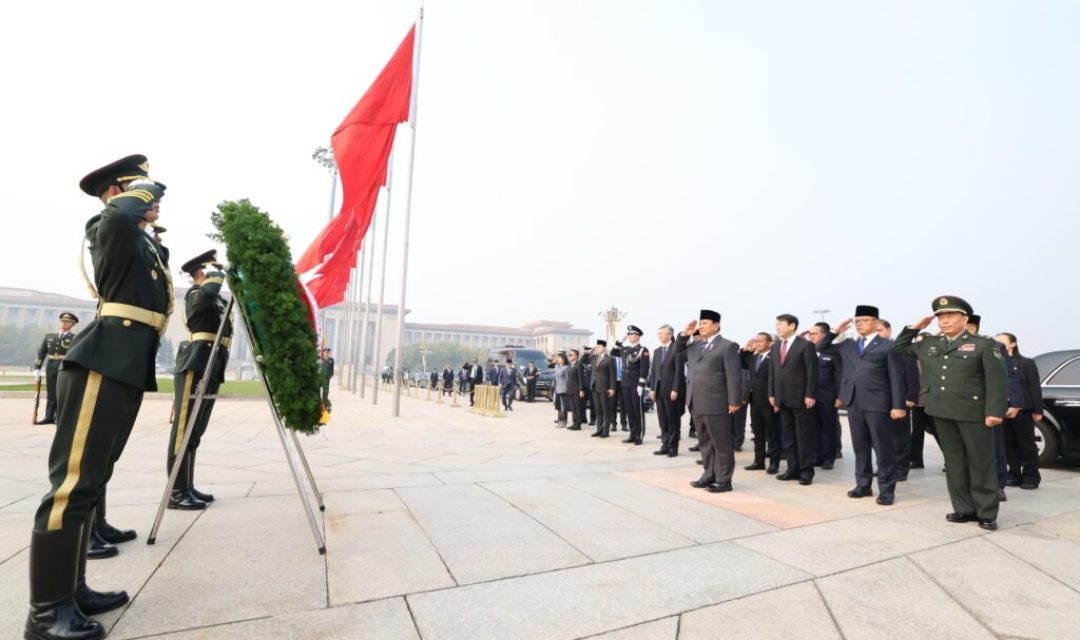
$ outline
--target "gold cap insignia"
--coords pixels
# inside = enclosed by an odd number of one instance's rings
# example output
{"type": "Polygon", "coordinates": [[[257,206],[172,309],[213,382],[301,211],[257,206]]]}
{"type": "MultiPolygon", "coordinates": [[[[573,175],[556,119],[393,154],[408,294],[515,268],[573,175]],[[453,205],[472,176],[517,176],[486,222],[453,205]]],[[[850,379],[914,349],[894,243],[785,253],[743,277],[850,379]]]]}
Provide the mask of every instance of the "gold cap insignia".
{"type": "Polygon", "coordinates": [[[149,165],[148,161],[137,165],[142,171],[149,173],[149,165]]]}
{"type": "Polygon", "coordinates": [[[949,303],[947,298],[943,297],[939,299],[939,305],[946,305],[949,303]]]}

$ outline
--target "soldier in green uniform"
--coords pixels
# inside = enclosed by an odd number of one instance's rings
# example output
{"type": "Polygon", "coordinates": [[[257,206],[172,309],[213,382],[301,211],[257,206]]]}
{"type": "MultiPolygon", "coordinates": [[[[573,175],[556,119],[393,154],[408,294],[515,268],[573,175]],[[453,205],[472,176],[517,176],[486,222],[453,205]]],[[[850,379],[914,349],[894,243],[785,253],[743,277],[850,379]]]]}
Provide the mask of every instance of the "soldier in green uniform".
{"type": "Polygon", "coordinates": [[[106,204],[103,211],[86,222],[85,235],[94,268],[94,290],[99,299],[98,315],[76,337],[60,368],[56,431],[49,456],[50,487],[36,513],[29,554],[30,608],[23,637],[34,640],[93,640],[106,636],[104,626],[88,616],[117,608],[129,601],[126,591],[103,593],[90,589],[85,582],[86,548],[96,508],[102,505],[106,484],[127,440],[146,390],[156,390],[154,371],[156,353],[171,310],[172,292],[165,249],[151,240],[144,229],[157,219],[165,187],[149,179],[146,156],[137,155],[124,158],[86,175],[79,188],[106,204]]]}
{"type": "Polygon", "coordinates": [[[224,317],[227,304],[220,294],[224,279],[223,267],[217,263],[216,250],[210,250],[186,262],[180,269],[191,276],[193,284],[185,296],[185,322],[190,334],[190,340],[182,342],[176,355],[175,378],[175,392],[172,427],[167,453],[167,464],[169,473],[178,459],[181,466],[168,506],[173,509],[192,510],[203,509],[215,499],[213,495],[200,492],[194,486],[194,471],[196,452],[207,427],[220,385],[223,381],[233,329],[231,321],[224,317]],[[194,403],[197,388],[206,371],[216,334],[223,321],[222,339],[193,429],[186,453],[181,448],[194,403]]]}
{"type": "Polygon", "coordinates": [[[43,339],[38,351],[34,367],[36,377],[40,378],[42,364],[46,366],[46,384],[47,398],[46,409],[44,418],[36,422],[37,425],[55,424],[55,417],[57,402],[57,380],[61,362],[70,347],[75,336],[71,331],[74,325],[78,323],[78,317],[70,312],[64,312],[59,315],[59,328],[57,332],[47,334],[43,339]]]}
{"type": "Polygon", "coordinates": [[[317,364],[317,367],[320,378],[320,398],[326,411],[331,411],[331,403],[329,397],[330,382],[334,374],[335,361],[331,354],[330,348],[322,348],[317,364]]]}
{"type": "Polygon", "coordinates": [[[993,428],[1001,424],[1006,412],[1006,380],[999,347],[992,339],[968,332],[965,324],[972,313],[972,307],[961,298],[946,295],[936,299],[931,305],[942,333],[935,335],[919,333],[933,321],[933,315],[903,330],[896,340],[894,350],[917,358],[922,367],[926,412],[933,417],[946,464],[947,485],[954,511],[945,517],[950,522],[978,521],[980,528],[996,530],[999,504],[993,428]]]}

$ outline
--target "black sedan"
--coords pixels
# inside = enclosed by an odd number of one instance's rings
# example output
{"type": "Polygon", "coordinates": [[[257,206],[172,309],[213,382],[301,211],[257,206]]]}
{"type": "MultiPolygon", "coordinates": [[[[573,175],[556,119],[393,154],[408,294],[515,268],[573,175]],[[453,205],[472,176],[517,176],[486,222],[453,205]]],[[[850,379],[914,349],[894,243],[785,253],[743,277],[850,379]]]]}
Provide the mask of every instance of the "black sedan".
{"type": "Polygon", "coordinates": [[[1047,465],[1057,462],[1060,457],[1068,464],[1080,464],[1080,349],[1045,353],[1034,358],[1040,374],[1043,399],[1043,419],[1036,424],[1036,441],[1039,448],[1039,465],[1047,465]]]}

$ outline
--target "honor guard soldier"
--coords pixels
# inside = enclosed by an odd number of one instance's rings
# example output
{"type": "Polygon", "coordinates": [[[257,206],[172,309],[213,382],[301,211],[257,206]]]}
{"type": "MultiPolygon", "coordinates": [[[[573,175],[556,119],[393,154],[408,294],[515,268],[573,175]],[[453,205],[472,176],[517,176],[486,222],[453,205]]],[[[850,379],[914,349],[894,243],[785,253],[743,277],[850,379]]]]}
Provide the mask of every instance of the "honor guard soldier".
{"type": "MultiPolygon", "coordinates": [[[[323,348],[317,361],[317,369],[320,380],[320,398],[326,411],[331,412],[331,403],[329,399],[330,382],[334,374],[335,361],[331,354],[331,348],[323,348]]],[[[402,379],[408,379],[407,373],[402,379]]]]}
{"type": "Polygon", "coordinates": [[[629,421],[630,431],[629,437],[621,442],[639,445],[643,444],[643,413],[642,398],[650,365],[649,350],[638,342],[643,334],[642,329],[630,324],[627,328],[627,346],[617,342],[618,348],[612,351],[612,355],[621,359],[622,368],[621,385],[621,398],[629,421]]]}
{"type": "Polygon", "coordinates": [[[57,332],[47,334],[43,339],[38,351],[34,366],[36,378],[40,378],[42,364],[46,366],[46,383],[47,399],[45,417],[34,423],[38,425],[55,424],[55,417],[57,402],[57,380],[61,362],[70,347],[75,336],[71,331],[74,325],[78,323],[78,318],[74,313],[64,312],[59,315],[59,328],[57,332]]]}
{"type": "Polygon", "coordinates": [[[85,235],[94,268],[94,293],[99,299],[98,314],[74,340],[60,368],[56,431],[49,456],[50,487],[36,513],[29,551],[30,607],[23,637],[36,640],[95,640],[107,634],[99,621],[86,617],[121,607],[129,601],[126,592],[100,593],[87,586],[85,579],[87,541],[95,521],[95,509],[103,509],[106,484],[128,438],[146,390],[155,391],[155,357],[171,310],[172,288],[167,265],[167,252],[148,237],[145,228],[157,219],[165,187],[149,179],[146,157],[134,154],[88,174],[80,183],[81,190],[106,204],[103,211],[86,222],[85,235]]]}
{"type": "Polygon", "coordinates": [[[227,305],[221,294],[224,278],[223,268],[218,262],[215,250],[210,250],[186,262],[180,269],[192,278],[193,285],[185,295],[185,323],[190,333],[189,341],[182,342],[177,352],[174,376],[174,401],[172,426],[167,452],[167,466],[169,474],[178,460],[181,467],[168,504],[170,509],[193,510],[204,509],[215,497],[199,491],[194,487],[194,469],[197,450],[208,425],[219,387],[224,380],[233,328],[231,321],[224,316],[227,305]],[[194,401],[199,384],[204,375],[209,375],[202,403],[193,423],[190,439],[186,450],[181,450],[187,427],[195,408],[194,401]],[[217,332],[223,321],[225,324],[212,372],[206,371],[217,332]]]}
{"type": "Polygon", "coordinates": [[[956,523],[978,521],[980,528],[996,530],[999,504],[993,429],[1001,424],[1006,412],[1006,376],[999,345],[991,339],[968,332],[965,325],[973,310],[965,300],[953,296],[941,296],[931,304],[942,334],[919,333],[931,323],[934,317],[926,317],[913,326],[906,327],[897,338],[894,350],[915,356],[923,368],[926,411],[933,418],[946,465],[947,484],[954,512],[947,514],[946,520],[956,523]]]}

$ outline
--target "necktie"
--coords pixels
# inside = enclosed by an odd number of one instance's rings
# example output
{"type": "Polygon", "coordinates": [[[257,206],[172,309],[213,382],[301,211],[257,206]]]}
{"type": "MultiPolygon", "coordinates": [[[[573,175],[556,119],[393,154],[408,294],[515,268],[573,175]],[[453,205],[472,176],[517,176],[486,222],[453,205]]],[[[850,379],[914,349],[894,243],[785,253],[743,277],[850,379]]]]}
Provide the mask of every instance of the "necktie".
{"type": "Polygon", "coordinates": [[[864,354],[866,341],[865,337],[860,337],[858,344],[859,354],[861,356],[864,354]]]}
{"type": "Polygon", "coordinates": [[[755,368],[755,372],[757,372],[762,364],[764,359],[764,355],[758,354],[756,360],[755,368]]]}
{"type": "Polygon", "coordinates": [[[781,354],[781,365],[785,364],[786,358],[788,347],[788,341],[784,340],[782,343],[781,354]]]}
{"type": "Polygon", "coordinates": [[[661,346],[658,361],[658,366],[662,366],[663,362],[665,358],[667,346],[661,346]]]}

